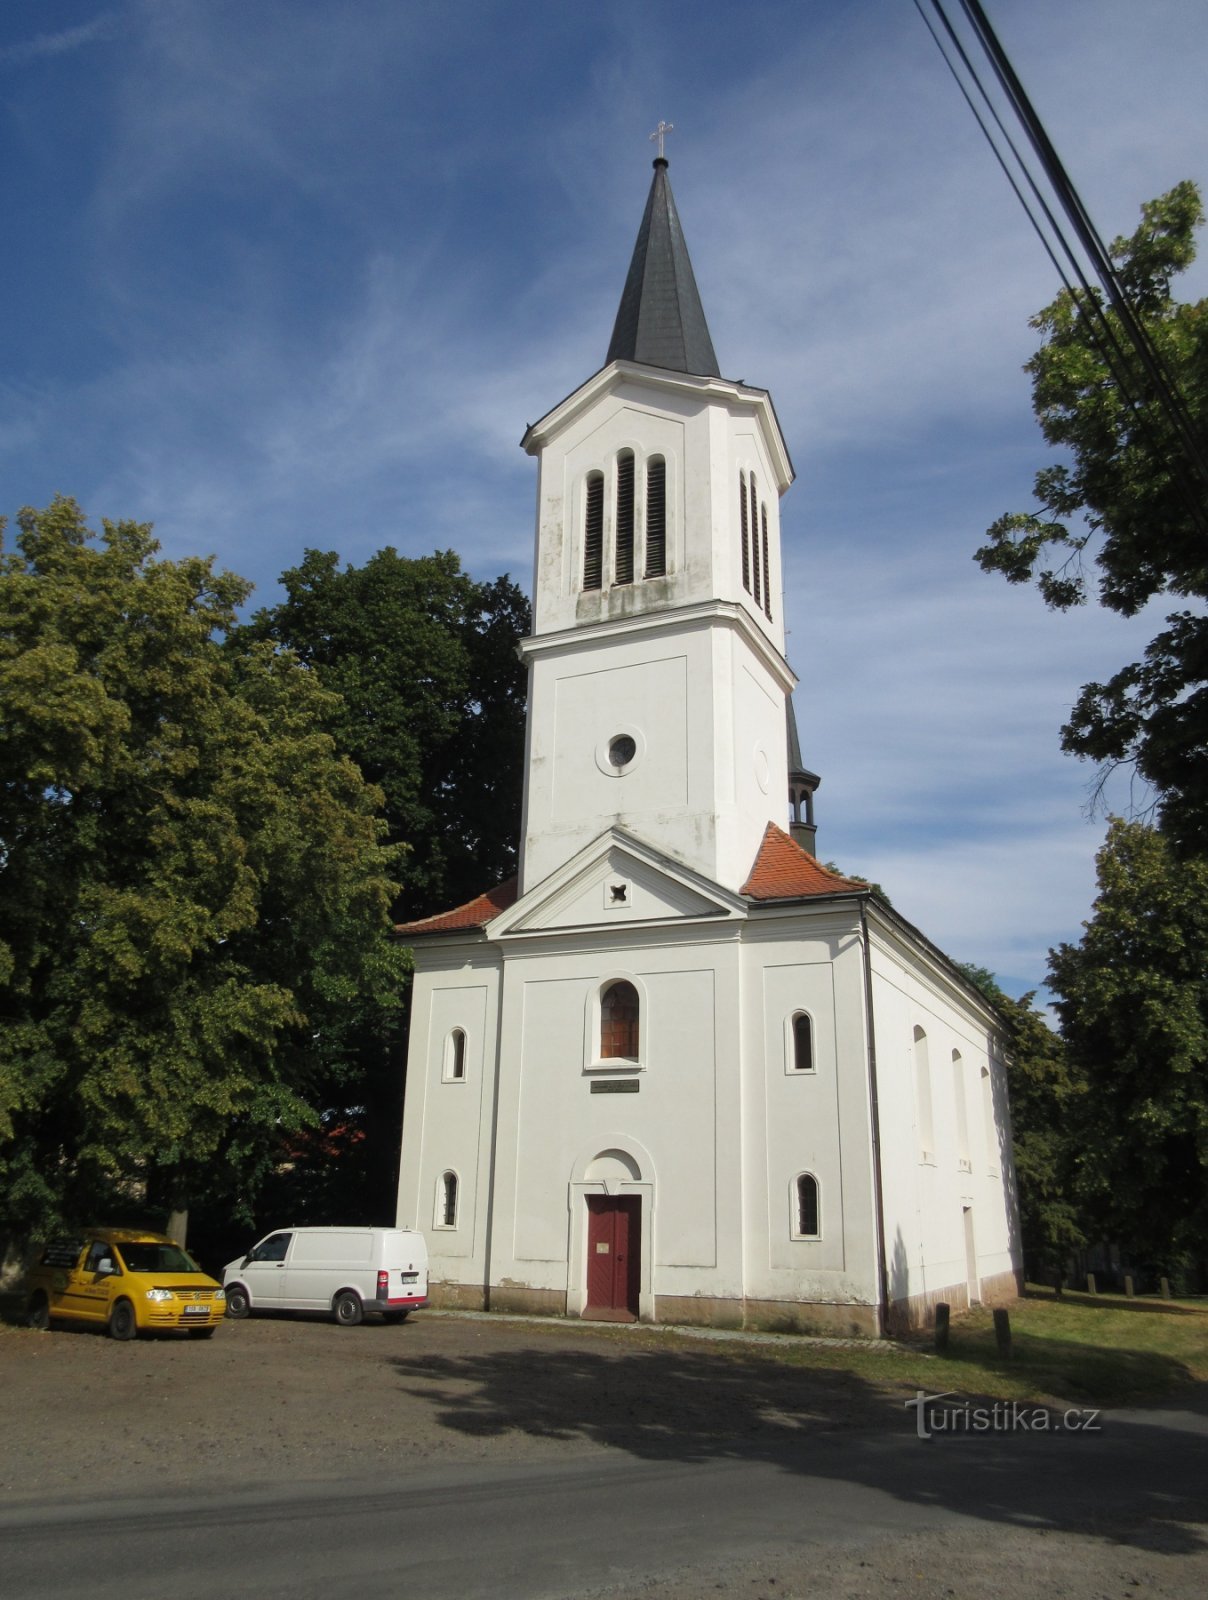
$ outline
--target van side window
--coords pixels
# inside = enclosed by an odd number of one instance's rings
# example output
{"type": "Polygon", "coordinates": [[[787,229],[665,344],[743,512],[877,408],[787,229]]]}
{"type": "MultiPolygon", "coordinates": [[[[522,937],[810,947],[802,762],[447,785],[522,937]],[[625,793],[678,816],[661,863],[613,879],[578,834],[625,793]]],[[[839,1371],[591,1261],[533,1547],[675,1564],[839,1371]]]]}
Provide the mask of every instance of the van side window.
{"type": "Polygon", "coordinates": [[[254,1248],[249,1260],[256,1261],[278,1262],[284,1260],[292,1235],[288,1233],[278,1233],[270,1237],[254,1248]]]}

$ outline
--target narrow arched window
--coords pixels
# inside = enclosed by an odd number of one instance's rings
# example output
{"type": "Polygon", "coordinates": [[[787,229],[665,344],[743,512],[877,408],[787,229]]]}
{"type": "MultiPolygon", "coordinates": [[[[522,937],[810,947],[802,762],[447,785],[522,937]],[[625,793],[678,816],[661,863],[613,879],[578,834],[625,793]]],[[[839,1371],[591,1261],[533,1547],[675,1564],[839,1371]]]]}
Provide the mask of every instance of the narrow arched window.
{"type": "Polygon", "coordinates": [[[466,1036],[463,1029],[455,1028],[449,1036],[446,1057],[446,1077],[452,1081],[464,1080],[465,1070],[466,1036]]]}
{"type": "Polygon", "coordinates": [[[740,473],[740,512],[742,559],[742,580],[744,588],[749,592],[751,587],[748,506],[746,478],[745,473],[740,473]]]}
{"type": "Polygon", "coordinates": [[[820,1235],[820,1215],[818,1183],[815,1177],[809,1174],[803,1174],[796,1180],[796,1231],[799,1237],[816,1238],[820,1235]]]}
{"type": "Polygon", "coordinates": [[[917,1025],[913,1031],[913,1049],[918,1131],[922,1161],[932,1161],[934,1148],[933,1133],[932,1096],[927,1037],[923,1029],[917,1025]]]}
{"type": "Polygon", "coordinates": [[[600,589],[602,584],[603,518],[603,502],[604,484],[603,475],[597,472],[588,475],[586,482],[586,496],[584,526],[584,547],[583,586],[585,590],[600,589]]]}
{"type": "Polygon", "coordinates": [[[998,1171],[998,1151],[999,1145],[994,1106],[992,1079],[989,1070],[982,1066],[980,1073],[982,1108],[988,1168],[993,1173],[998,1171]]]}
{"type": "Polygon", "coordinates": [[[808,1014],[799,1011],[792,1019],[792,1034],[793,1066],[796,1071],[809,1072],[814,1070],[813,1052],[812,1023],[808,1014]]]}
{"type": "Polygon", "coordinates": [[[751,473],[749,481],[751,538],[752,542],[752,555],[753,595],[757,608],[761,603],[759,539],[758,504],[755,475],[751,473]]]}
{"type": "Polygon", "coordinates": [[[652,457],[646,465],[646,577],[660,577],[666,574],[666,471],[664,457],[652,457]]]}
{"type": "Polygon", "coordinates": [[[769,556],[769,547],[767,513],[766,505],[761,505],[763,598],[763,606],[768,619],[771,620],[772,614],[770,596],[769,556]]]}
{"type": "Polygon", "coordinates": [[[456,1227],[458,1199],[458,1180],[455,1174],[450,1171],[443,1174],[441,1182],[440,1209],[440,1225],[449,1228],[456,1227]]]}
{"type": "Polygon", "coordinates": [[[616,540],[614,582],[619,585],[632,584],[634,576],[634,457],[631,451],[620,452],[617,458],[616,540]]]}
{"type": "Polygon", "coordinates": [[[969,1133],[964,1063],[959,1050],[953,1050],[951,1055],[957,1131],[957,1151],[959,1167],[963,1170],[970,1170],[969,1133]]]}
{"type": "Polygon", "coordinates": [[[601,997],[600,1018],[600,1056],[601,1060],[617,1058],[637,1060],[639,1048],[639,1001],[637,991],[630,982],[622,980],[611,984],[601,997]]]}

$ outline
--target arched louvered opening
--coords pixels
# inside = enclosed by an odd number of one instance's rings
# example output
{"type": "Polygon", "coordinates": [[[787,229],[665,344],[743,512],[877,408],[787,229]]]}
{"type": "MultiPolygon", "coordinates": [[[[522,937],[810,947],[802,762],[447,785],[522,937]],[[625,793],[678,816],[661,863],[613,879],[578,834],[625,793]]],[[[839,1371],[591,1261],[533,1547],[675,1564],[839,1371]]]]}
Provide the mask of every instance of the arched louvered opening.
{"type": "Polygon", "coordinates": [[[749,482],[750,512],[750,521],[752,545],[752,571],[753,583],[751,587],[754,599],[757,607],[761,605],[761,588],[760,583],[761,569],[759,553],[759,538],[758,505],[755,476],[752,472],[749,482]]]}
{"type": "Polygon", "coordinates": [[[619,585],[633,583],[634,572],[634,457],[631,451],[620,452],[617,458],[616,538],[614,582],[619,585]]]}
{"type": "Polygon", "coordinates": [[[803,1174],[796,1180],[796,1231],[799,1237],[808,1238],[817,1238],[820,1234],[820,1217],[819,1190],[816,1178],[810,1174],[803,1174]]]}
{"type": "Polygon", "coordinates": [[[604,479],[600,472],[588,474],[586,482],[586,496],[584,526],[583,586],[585,590],[601,589],[602,584],[603,526],[603,509],[604,479]]]}
{"type": "Polygon", "coordinates": [[[655,456],[647,462],[646,475],[646,557],[645,576],[649,578],[665,576],[666,570],[666,471],[664,458],[655,456]]]}
{"type": "Polygon", "coordinates": [[[763,606],[766,615],[770,621],[772,616],[770,593],[769,558],[769,542],[766,504],[761,506],[762,552],[763,606]]]}
{"type": "Polygon", "coordinates": [[[639,1045],[639,999],[635,986],[624,979],[610,984],[601,997],[600,1016],[600,1059],[638,1059],[639,1045]]]}
{"type": "Polygon", "coordinates": [[[742,580],[744,588],[749,592],[751,588],[751,567],[750,560],[747,486],[745,473],[740,473],[740,513],[742,556],[742,580]]]}

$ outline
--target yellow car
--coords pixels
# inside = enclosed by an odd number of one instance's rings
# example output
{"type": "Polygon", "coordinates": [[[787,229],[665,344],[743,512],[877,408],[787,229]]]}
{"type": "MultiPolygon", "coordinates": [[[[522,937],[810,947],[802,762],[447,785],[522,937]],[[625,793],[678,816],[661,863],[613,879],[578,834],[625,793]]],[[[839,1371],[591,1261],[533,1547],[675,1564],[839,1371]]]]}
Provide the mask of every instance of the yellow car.
{"type": "Polygon", "coordinates": [[[79,1237],[54,1241],[45,1248],[40,1262],[28,1275],[27,1321],[32,1328],[46,1330],[57,1320],[103,1325],[112,1338],[124,1340],[158,1329],[185,1330],[194,1338],[211,1338],[225,1311],[225,1290],[204,1272],[181,1247],[165,1235],[139,1228],[91,1228],[79,1237]]]}

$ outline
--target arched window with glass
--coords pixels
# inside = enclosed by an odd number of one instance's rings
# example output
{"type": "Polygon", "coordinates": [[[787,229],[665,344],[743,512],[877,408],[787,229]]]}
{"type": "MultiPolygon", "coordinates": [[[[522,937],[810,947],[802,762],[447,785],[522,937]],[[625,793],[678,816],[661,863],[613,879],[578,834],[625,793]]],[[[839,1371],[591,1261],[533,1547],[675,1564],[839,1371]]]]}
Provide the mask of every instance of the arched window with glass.
{"type": "Polygon", "coordinates": [[[637,1060],[639,1055],[640,1009],[638,993],[633,984],[625,980],[618,980],[609,984],[600,997],[600,1060],[620,1059],[637,1060]]]}
{"type": "Polygon", "coordinates": [[[812,1173],[802,1173],[795,1179],[793,1195],[793,1235],[802,1239],[820,1238],[820,1193],[817,1179],[812,1173]]]}

